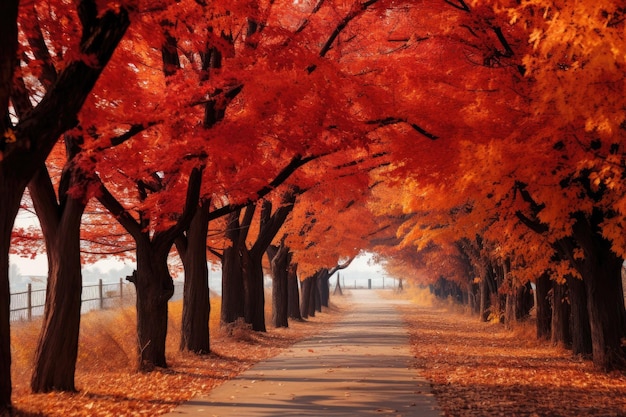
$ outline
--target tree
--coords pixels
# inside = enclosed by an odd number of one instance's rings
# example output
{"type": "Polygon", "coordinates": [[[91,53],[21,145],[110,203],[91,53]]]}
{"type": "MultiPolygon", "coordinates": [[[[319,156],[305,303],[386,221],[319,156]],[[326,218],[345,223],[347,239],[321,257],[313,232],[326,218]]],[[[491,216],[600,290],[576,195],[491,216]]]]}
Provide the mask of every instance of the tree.
{"type": "MultiPolygon", "coordinates": [[[[581,5],[555,5],[537,1],[507,9],[511,23],[522,31],[495,31],[500,25],[488,24],[509,53],[492,56],[482,62],[486,66],[496,58],[499,66],[507,60],[515,64],[521,73],[501,84],[510,86],[511,98],[527,99],[534,111],[525,113],[519,105],[504,116],[501,104],[490,103],[481,107],[483,112],[493,112],[495,117],[507,124],[514,120],[525,129],[497,130],[477,130],[489,133],[489,143],[477,139],[461,145],[460,175],[446,175],[446,189],[460,192],[462,197],[452,204],[440,202],[438,214],[444,213],[454,219],[446,211],[463,209],[470,221],[450,227],[441,227],[443,222],[437,220],[425,229],[419,229],[429,221],[414,221],[415,227],[406,236],[411,239],[418,235],[447,233],[457,229],[470,238],[468,231],[477,229],[501,259],[513,260],[511,274],[520,277],[539,277],[547,270],[552,270],[554,279],[562,281],[568,274],[581,277],[586,289],[595,365],[605,369],[623,366],[623,351],[617,340],[624,336],[623,305],[618,267],[623,250],[621,203],[623,199],[621,187],[614,180],[621,175],[623,149],[614,140],[621,135],[624,116],[618,111],[622,98],[612,93],[613,86],[623,83],[622,70],[613,64],[614,52],[622,49],[621,28],[623,11],[608,3],[581,5]],[[520,220],[520,213],[536,218],[543,225],[540,239],[521,229],[531,224],[520,220]],[[577,18],[583,14],[591,17],[591,23],[583,25],[577,18]],[[533,48],[525,51],[520,41],[528,38],[533,48]],[[588,97],[610,97],[601,105],[588,97]],[[551,255],[561,251],[560,260],[551,255]],[[608,315],[616,320],[605,321],[608,315]]],[[[429,178],[421,176],[412,187],[424,187],[430,184],[429,178]]],[[[467,15],[487,14],[479,6],[467,11],[467,15]]],[[[442,192],[433,188],[430,198],[442,192]]],[[[434,169],[437,173],[454,171],[446,169],[434,169]]],[[[423,162],[416,172],[425,172],[423,162]]],[[[414,208],[421,196],[409,204],[414,208]]],[[[507,91],[499,89],[503,97],[507,91]]]]}
{"type": "MultiPolygon", "coordinates": [[[[129,15],[123,6],[117,10],[98,10],[92,1],[81,1],[77,8],[82,28],[82,38],[75,41],[75,58],[70,60],[59,73],[58,78],[44,94],[33,110],[18,120],[11,121],[9,114],[11,93],[20,87],[13,87],[13,76],[16,62],[17,40],[17,22],[29,28],[34,16],[23,8],[18,16],[18,2],[10,1],[2,4],[2,44],[1,53],[3,70],[1,76],[0,99],[3,115],[2,130],[3,134],[0,149],[0,192],[4,201],[1,212],[0,231],[3,237],[0,249],[0,283],[1,289],[0,301],[2,308],[0,328],[2,341],[0,365],[0,409],[5,410],[10,408],[11,381],[10,374],[9,288],[8,281],[8,259],[11,231],[23,191],[30,180],[41,166],[61,134],[74,126],[76,122],[76,116],[129,25],[129,15]],[[90,57],[90,62],[85,62],[85,57],[90,57]]],[[[60,10],[66,15],[67,8],[63,5],[60,10]]]]}
{"type": "MultiPolygon", "coordinates": [[[[136,289],[138,351],[139,357],[139,370],[151,370],[155,367],[167,367],[165,355],[165,345],[167,326],[168,301],[173,294],[174,288],[172,278],[167,267],[167,258],[171,248],[175,241],[189,225],[197,208],[199,197],[202,169],[194,167],[189,175],[188,182],[184,211],[173,225],[163,230],[149,231],[149,217],[144,213],[139,212],[139,219],[135,219],[113,196],[103,185],[98,199],[118,220],[123,227],[132,235],[136,243],[137,253],[137,269],[132,281],[136,289]]],[[[147,198],[147,190],[153,184],[138,183],[140,196],[147,198]]],[[[154,178],[159,189],[162,185],[158,176],[154,178]]],[[[170,186],[177,186],[176,182],[169,182],[170,186]]]]}

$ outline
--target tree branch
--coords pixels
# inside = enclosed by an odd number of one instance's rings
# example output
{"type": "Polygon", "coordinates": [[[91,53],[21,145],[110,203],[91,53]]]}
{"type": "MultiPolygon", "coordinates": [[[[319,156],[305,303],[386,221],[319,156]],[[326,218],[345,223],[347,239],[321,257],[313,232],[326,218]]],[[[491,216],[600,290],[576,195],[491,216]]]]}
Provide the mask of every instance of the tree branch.
{"type": "Polygon", "coordinates": [[[336,39],[340,34],[347,26],[350,22],[359,16],[370,6],[376,3],[379,0],[369,0],[362,3],[358,2],[355,3],[350,11],[338,24],[333,31],[325,43],[320,50],[319,55],[320,57],[324,57],[328,52],[336,39]]]}
{"type": "Polygon", "coordinates": [[[299,168],[311,161],[317,159],[324,155],[313,155],[306,158],[296,154],[292,159],[288,165],[284,167],[270,183],[256,192],[256,198],[248,200],[239,204],[229,204],[222,207],[211,212],[209,216],[209,220],[213,220],[237,210],[244,208],[252,202],[257,201],[265,196],[282,184],[299,168]]]}
{"type": "Polygon", "coordinates": [[[469,7],[465,2],[464,0],[457,0],[458,2],[458,4],[456,4],[449,0],[444,0],[445,2],[453,7],[466,12],[470,12],[470,8],[469,7]]]}
{"type": "Polygon", "coordinates": [[[100,192],[97,198],[100,203],[111,213],[125,230],[137,241],[141,239],[143,232],[141,226],[120,203],[109,191],[101,181],[100,186],[100,192]]]}
{"type": "Polygon", "coordinates": [[[364,123],[371,125],[376,125],[379,127],[387,126],[397,124],[405,123],[407,124],[416,131],[429,139],[433,140],[437,140],[439,137],[429,132],[418,125],[414,123],[409,122],[407,119],[394,117],[386,117],[388,118],[369,120],[364,123]]]}
{"type": "MultiPolygon", "coordinates": [[[[47,157],[59,136],[77,124],[77,115],[124,34],[130,23],[128,13],[122,7],[118,14],[110,10],[99,17],[82,41],[80,47],[81,56],[94,57],[93,62],[78,60],[70,62],[57,79],[37,106],[20,121],[15,130],[15,141],[8,147],[4,156],[4,161],[11,160],[11,164],[21,177],[30,178],[34,172],[47,157]]],[[[0,100],[3,94],[0,83],[0,100]]]]}

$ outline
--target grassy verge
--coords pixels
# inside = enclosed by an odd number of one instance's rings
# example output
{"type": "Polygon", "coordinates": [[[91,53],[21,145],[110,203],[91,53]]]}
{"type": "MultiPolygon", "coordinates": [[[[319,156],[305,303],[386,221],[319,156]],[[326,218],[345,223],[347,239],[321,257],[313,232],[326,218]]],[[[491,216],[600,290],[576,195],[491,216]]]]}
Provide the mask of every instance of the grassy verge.
{"type": "Polygon", "coordinates": [[[15,417],[56,416],[62,417],[85,416],[153,416],[169,412],[177,405],[196,395],[207,393],[210,389],[235,376],[257,362],[276,355],[284,348],[331,325],[343,309],[344,299],[337,297],[330,309],[304,322],[291,322],[288,329],[274,329],[268,324],[268,333],[253,332],[243,324],[226,332],[219,327],[219,296],[211,301],[212,307],[210,327],[212,354],[200,356],[179,350],[182,301],[170,303],[170,311],[167,347],[169,368],[147,373],[136,372],[135,315],[134,307],[122,307],[110,310],[90,312],[82,317],[80,342],[76,376],[77,393],[31,394],[29,387],[33,356],[41,322],[21,323],[12,326],[13,380],[13,403],[16,409],[15,417]]]}

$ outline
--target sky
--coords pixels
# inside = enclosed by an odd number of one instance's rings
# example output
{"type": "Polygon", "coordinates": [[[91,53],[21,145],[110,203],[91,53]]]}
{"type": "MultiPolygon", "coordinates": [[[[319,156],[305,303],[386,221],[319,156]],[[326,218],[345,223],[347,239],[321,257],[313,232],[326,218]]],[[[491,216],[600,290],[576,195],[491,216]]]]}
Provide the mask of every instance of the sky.
{"type": "MultiPolygon", "coordinates": [[[[373,287],[382,287],[385,280],[385,287],[392,285],[392,280],[386,276],[383,267],[373,262],[372,254],[364,252],[353,261],[348,268],[339,271],[343,286],[354,288],[367,286],[371,278],[373,287]]],[[[102,260],[85,267],[83,272],[85,281],[93,280],[95,276],[101,275],[104,281],[114,281],[123,275],[135,268],[134,264],[129,261],[124,262],[115,260],[102,260]]],[[[40,282],[42,277],[47,276],[47,261],[45,255],[39,255],[35,259],[23,258],[13,255],[10,256],[10,264],[18,267],[17,273],[24,278],[20,281],[28,282],[31,277],[36,277],[34,281],[40,282]]],[[[211,270],[210,275],[214,278],[219,277],[219,272],[211,270]]],[[[331,284],[334,285],[336,281],[336,275],[331,278],[331,284]]]]}

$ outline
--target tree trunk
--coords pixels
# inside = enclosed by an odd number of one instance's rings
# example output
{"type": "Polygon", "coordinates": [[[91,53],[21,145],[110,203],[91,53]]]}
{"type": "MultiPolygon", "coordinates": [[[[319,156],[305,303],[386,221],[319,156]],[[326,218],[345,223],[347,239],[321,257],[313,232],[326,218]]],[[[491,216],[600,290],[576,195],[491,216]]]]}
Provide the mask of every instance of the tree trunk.
{"type": "Polygon", "coordinates": [[[11,409],[11,396],[12,392],[11,371],[10,319],[10,296],[9,273],[9,253],[13,224],[18,211],[21,198],[26,182],[10,177],[2,170],[0,174],[0,194],[3,200],[0,212],[0,284],[0,415],[11,409]]]}
{"type": "Polygon", "coordinates": [[[516,292],[515,303],[515,317],[517,321],[522,321],[527,319],[534,304],[534,301],[532,293],[532,289],[528,281],[525,285],[518,287],[516,292]]]}
{"type": "MultiPolygon", "coordinates": [[[[624,301],[620,273],[622,261],[608,249],[592,262],[591,273],[584,281],[587,294],[587,305],[592,342],[593,360],[595,366],[602,370],[622,369],[626,368],[626,359],[622,342],[625,335],[624,322],[624,301]]],[[[611,245],[607,241],[607,246],[611,245]]]]}
{"type": "MultiPolygon", "coordinates": [[[[13,225],[19,209],[21,197],[28,181],[33,172],[20,176],[15,173],[16,164],[7,164],[4,158],[0,163],[0,195],[2,199],[0,206],[0,415],[11,415],[12,406],[11,399],[12,391],[11,368],[10,312],[9,255],[13,225]]],[[[2,42],[0,49],[0,110],[3,115],[0,119],[0,131],[5,133],[11,124],[8,113],[15,70],[17,66],[18,32],[17,18],[19,0],[3,1],[0,5],[0,38],[2,42]]]]}
{"type": "Polygon", "coordinates": [[[240,318],[244,318],[244,290],[243,275],[238,244],[240,231],[239,224],[239,219],[240,211],[228,214],[228,226],[225,237],[233,242],[230,246],[224,249],[222,260],[222,301],[220,319],[222,325],[236,322],[240,318]]]}
{"type": "Polygon", "coordinates": [[[515,314],[515,301],[517,290],[516,288],[510,290],[506,295],[505,304],[505,315],[504,322],[507,328],[512,327],[517,321],[515,314]]]}
{"type": "Polygon", "coordinates": [[[570,304],[570,331],[572,342],[572,352],[576,355],[587,355],[592,353],[592,347],[591,334],[588,311],[587,310],[587,301],[585,285],[582,280],[568,275],[567,279],[568,293],[568,297],[570,304]]]}
{"type": "Polygon", "coordinates": [[[314,274],[302,281],[301,280],[302,290],[302,301],[300,309],[302,318],[305,319],[309,317],[310,307],[312,296],[311,294],[313,290],[313,281],[316,274],[314,274]]]}
{"type": "Polygon", "coordinates": [[[87,199],[84,195],[69,197],[67,192],[73,187],[80,187],[81,183],[89,181],[87,175],[75,165],[75,158],[84,139],[79,135],[66,135],[64,139],[67,158],[58,187],[58,203],[52,181],[47,169],[43,164],[29,184],[32,199],[44,236],[48,260],[48,278],[43,323],[35,355],[35,365],[31,381],[32,392],[69,391],[76,391],[74,380],[80,328],[82,283],[80,249],[81,218],[86,206],[87,199]]]}
{"type": "Polygon", "coordinates": [[[484,322],[488,321],[489,319],[491,304],[491,295],[487,281],[486,273],[481,278],[479,284],[479,312],[480,320],[484,322]]]}
{"type": "Polygon", "coordinates": [[[545,273],[536,279],[536,301],[537,333],[537,339],[542,340],[549,340],[551,337],[551,323],[552,311],[550,297],[550,292],[552,288],[552,281],[548,273],[545,273]]]}
{"type": "Polygon", "coordinates": [[[169,273],[167,263],[168,250],[154,248],[147,236],[144,240],[137,241],[137,268],[135,280],[136,294],[137,325],[139,356],[139,370],[144,371],[150,371],[157,367],[166,368],[165,347],[168,319],[168,302],[174,292],[173,280],[169,273]]]}
{"type": "Polygon", "coordinates": [[[289,269],[291,256],[288,248],[282,244],[279,246],[270,246],[266,251],[270,262],[272,277],[272,323],[274,327],[288,327],[288,297],[289,299],[288,283],[289,269]]]}
{"type": "Polygon", "coordinates": [[[318,283],[320,298],[320,306],[328,308],[329,307],[330,289],[330,285],[329,283],[331,276],[329,273],[328,269],[323,269],[322,273],[318,278],[318,283]]]}
{"type": "Polygon", "coordinates": [[[569,327],[570,307],[567,298],[567,289],[566,284],[560,284],[555,282],[553,285],[552,302],[551,341],[555,344],[570,348],[571,342],[571,336],[569,332],[569,327]]]}
{"type": "Polygon", "coordinates": [[[477,300],[479,292],[479,286],[473,283],[468,283],[467,288],[468,304],[471,314],[480,314],[480,304],[478,300],[477,300]]]}
{"type": "MultiPolygon", "coordinates": [[[[293,209],[297,193],[295,189],[289,188],[281,197],[281,205],[272,214],[272,204],[270,200],[264,200],[261,207],[259,231],[256,240],[249,251],[244,242],[240,246],[240,250],[243,255],[244,287],[246,302],[244,308],[246,322],[251,324],[254,331],[266,331],[265,324],[264,297],[264,277],[262,263],[263,256],[280,229],[293,209]]],[[[246,215],[250,214],[242,224],[248,226],[252,220],[252,216],[254,205],[250,205],[246,211],[246,215]]]]}
{"type": "Polygon", "coordinates": [[[47,245],[49,268],[43,324],[35,354],[35,364],[31,381],[32,392],[76,391],[74,380],[80,327],[82,282],[80,252],[80,233],[81,219],[85,206],[82,201],[68,198],[64,206],[62,215],[51,244],[47,245]]]}
{"type": "Polygon", "coordinates": [[[592,341],[593,363],[597,368],[605,370],[626,368],[626,355],[621,341],[626,337],[626,316],[621,275],[621,268],[623,260],[616,256],[611,248],[611,242],[604,238],[599,230],[599,226],[604,220],[604,216],[596,210],[590,219],[580,214],[573,227],[573,231],[576,242],[584,251],[584,259],[579,261],[574,258],[574,262],[584,281],[587,297],[587,305],[592,341]]]}
{"type": "Polygon", "coordinates": [[[262,265],[262,260],[260,256],[255,256],[244,246],[239,248],[243,256],[242,266],[244,282],[244,316],[245,322],[251,325],[253,330],[266,332],[264,304],[265,306],[264,283],[264,277],[262,265]]]}
{"type": "Polygon", "coordinates": [[[308,315],[310,317],[315,317],[316,311],[320,311],[321,307],[319,301],[319,293],[318,278],[319,272],[314,274],[311,278],[311,290],[309,294],[310,298],[308,306],[309,306],[308,315]]]}
{"type": "Polygon", "coordinates": [[[288,312],[289,318],[297,320],[303,320],[302,314],[300,308],[299,281],[297,275],[297,264],[292,263],[289,267],[288,272],[288,312]]]}
{"type": "Polygon", "coordinates": [[[341,286],[340,279],[340,275],[338,272],[337,276],[335,288],[333,292],[333,295],[343,295],[343,292],[341,286]]]}
{"type": "Polygon", "coordinates": [[[187,232],[185,249],[181,252],[179,248],[185,272],[180,350],[187,350],[199,354],[206,354],[210,352],[210,334],[209,329],[210,307],[207,259],[206,248],[206,242],[209,220],[209,203],[204,201],[196,211],[187,232]]]}
{"type": "Polygon", "coordinates": [[[504,308],[504,319],[505,325],[510,327],[515,322],[517,322],[515,311],[516,298],[518,290],[518,283],[513,280],[509,273],[510,267],[510,262],[506,259],[502,266],[502,279],[500,287],[507,287],[508,289],[505,295],[504,308]]]}

